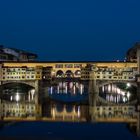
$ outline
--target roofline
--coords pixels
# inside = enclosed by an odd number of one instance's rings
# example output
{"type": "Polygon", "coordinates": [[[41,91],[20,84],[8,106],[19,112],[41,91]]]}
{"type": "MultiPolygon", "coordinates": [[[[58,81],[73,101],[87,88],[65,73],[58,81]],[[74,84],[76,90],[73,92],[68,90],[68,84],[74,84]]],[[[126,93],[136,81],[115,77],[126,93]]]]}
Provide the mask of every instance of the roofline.
{"type": "Polygon", "coordinates": [[[136,63],[138,62],[124,61],[126,62],[122,61],[0,61],[0,63],[136,63]]]}

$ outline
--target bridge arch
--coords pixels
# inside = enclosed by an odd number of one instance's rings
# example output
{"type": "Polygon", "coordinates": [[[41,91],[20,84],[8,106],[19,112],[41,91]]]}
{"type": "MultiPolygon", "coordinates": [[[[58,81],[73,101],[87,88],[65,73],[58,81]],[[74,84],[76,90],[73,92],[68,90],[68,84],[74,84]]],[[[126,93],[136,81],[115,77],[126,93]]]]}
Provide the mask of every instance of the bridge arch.
{"type": "Polygon", "coordinates": [[[58,70],[56,73],[56,77],[63,77],[64,76],[64,72],[62,70],[58,70]]]}
{"type": "Polygon", "coordinates": [[[107,81],[100,83],[98,89],[99,87],[99,96],[106,100],[107,101],[112,103],[123,104],[134,101],[134,99],[135,101],[137,97],[136,90],[136,84],[133,82],[129,83],[126,81],[107,81]]]}
{"type": "Polygon", "coordinates": [[[35,88],[35,80],[31,81],[32,80],[26,81],[28,80],[24,81],[16,81],[12,80],[14,81],[3,81],[1,85],[0,86],[2,86],[6,84],[12,84],[10,83],[17,84],[23,84],[28,85],[34,88],[35,88]]]}
{"type": "Polygon", "coordinates": [[[65,76],[69,78],[70,78],[74,77],[74,73],[70,70],[68,70],[65,72],[65,76]]]}
{"type": "Polygon", "coordinates": [[[81,76],[81,71],[80,70],[76,70],[74,73],[75,76],[78,77],[76,76],[81,76]]]}
{"type": "Polygon", "coordinates": [[[129,83],[134,86],[137,87],[137,83],[134,81],[129,81],[121,80],[123,81],[113,80],[114,81],[110,80],[106,81],[108,80],[104,81],[97,81],[98,88],[99,87],[100,87],[111,84],[116,83],[125,83],[125,84],[129,83]]]}
{"type": "Polygon", "coordinates": [[[6,83],[5,83],[1,85],[0,84],[0,88],[1,94],[0,92],[0,97],[2,100],[13,101],[21,101],[30,100],[34,100],[35,96],[35,88],[32,86],[21,82],[17,83],[19,82],[8,82],[6,83]]]}

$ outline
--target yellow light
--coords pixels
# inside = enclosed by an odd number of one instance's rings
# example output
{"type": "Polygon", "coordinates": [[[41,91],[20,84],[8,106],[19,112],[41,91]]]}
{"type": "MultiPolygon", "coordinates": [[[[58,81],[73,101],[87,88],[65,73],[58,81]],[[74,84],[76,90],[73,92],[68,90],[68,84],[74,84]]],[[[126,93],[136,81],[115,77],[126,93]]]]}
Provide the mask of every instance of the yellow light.
{"type": "Polygon", "coordinates": [[[130,83],[127,83],[127,87],[130,87],[131,86],[130,83]]]}
{"type": "Polygon", "coordinates": [[[15,98],[17,102],[20,100],[20,97],[18,93],[17,93],[15,98]]]}

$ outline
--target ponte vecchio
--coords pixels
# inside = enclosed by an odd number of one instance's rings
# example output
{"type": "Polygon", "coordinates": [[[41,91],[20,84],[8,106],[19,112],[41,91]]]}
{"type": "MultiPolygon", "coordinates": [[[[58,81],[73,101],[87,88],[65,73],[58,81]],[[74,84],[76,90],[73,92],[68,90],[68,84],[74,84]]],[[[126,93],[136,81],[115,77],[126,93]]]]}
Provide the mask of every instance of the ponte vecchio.
{"type": "Polygon", "coordinates": [[[123,61],[107,61],[109,62],[101,61],[88,61],[84,62],[78,61],[79,62],[61,61],[56,62],[48,61],[2,61],[0,63],[0,116],[1,120],[29,121],[35,120],[50,121],[80,121],[103,122],[122,122],[131,123],[136,125],[138,134],[140,131],[139,119],[139,115],[140,107],[139,109],[140,99],[140,45],[138,42],[135,46],[127,51],[126,59],[123,61]]]}

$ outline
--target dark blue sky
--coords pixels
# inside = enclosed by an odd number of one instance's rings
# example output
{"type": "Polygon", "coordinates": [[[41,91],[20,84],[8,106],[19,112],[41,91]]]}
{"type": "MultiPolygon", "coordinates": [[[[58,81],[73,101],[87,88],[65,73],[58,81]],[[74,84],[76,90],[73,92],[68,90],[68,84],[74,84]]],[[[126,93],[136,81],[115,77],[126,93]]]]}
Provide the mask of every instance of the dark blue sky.
{"type": "Polygon", "coordinates": [[[31,51],[39,54],[39,58],[42,60],[108,60],[112,60],[123,59],[127,49],[133,46],[136,41],[140,41],[140,12],[139,8],[140,4],[140,0],[90,0],[92,1],[84,0],[41,0],[0,0],[0,44],[3,44],[8,47],[14,47],[31,51]]]}

